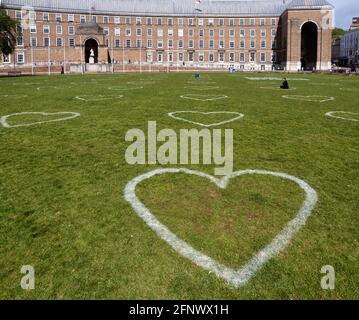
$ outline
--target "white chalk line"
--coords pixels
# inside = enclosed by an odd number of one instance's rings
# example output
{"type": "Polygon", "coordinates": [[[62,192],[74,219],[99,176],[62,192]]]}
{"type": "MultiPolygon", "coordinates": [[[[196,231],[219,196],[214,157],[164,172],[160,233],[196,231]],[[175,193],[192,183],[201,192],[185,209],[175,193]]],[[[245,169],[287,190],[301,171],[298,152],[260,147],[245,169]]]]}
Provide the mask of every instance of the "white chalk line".
{"type": "Polygon", "coordinates": [[[244,116],[244,114],[237,112],[222,111],[210,112],[190,111],[177,111],[169,113],[168,112],[168,116],[177,120],[178,120],[205,127],[209,127],[218,126],[236,121],[242,119],[244,116]],[[185,113],[196,114],[206,115],[215,114],[230,114],[235,116],[231,119],[220,122],[215,123],[207,124],[202,123],[189,120],[182,117],[176,116],[176,114],[187,114],[185,113]]]}
{"type": "Polygon", "coordinates": [[[288,99],[300,101],[306,101],[324,103],[322,102],[332,101],[336,99],[334,97],[324,96],[313,95],[311,96],[293,95],[292,96],[286,95],[281,96],[286,99],[288,99]]]}
{"type": "Polygon", "coordinates": [[[188,86],[183,87],[186,89],[188,89],[200,91],[204,91],[216,89],[219,89],[219,86],[206,86],[198,87],[194,86],[190,87],[188,86]]]}
{"type": "Polygon", "coordinates": [[[0,95],[0,97],[7,98],[24,98],[29,96],[25,94],[3,94],[5,95],[0,95]]]}
{"type": "Polygon", "coordinates": [[[180,98],[185,99],[195,100],[200,101],[213,101],[217,100],[226,99],[229,97],[225,95],[209,95],[191,94],[184,94],[186,95],[181,95],[180,98]]]}
{"type": "Polygon", "coordinates": [[[0,122],[1,125],[6,128],[27,127],[46,123],[63,121],[72,119],[80,116],[82,114],[75,112],[57,112],[53,113],[41,112],[22,112],[20,113],[16,113],[8,115],[1,117],[0,122]],[[21,115],[31,115],[29,114],[34,115],[51,116],[56,115],[65,115],[70,114],[71,116],[56,119],[45,121],[36,122],[32,123],[15,125],[9,125],[7,121],[10,117],[21,115]]]}
{"type": "Polygon", "coordinates": [[[345,91],[353,91],[356,92],[354,91],[359,91],[359,88],[340,88],[340,90],[345,91]]]}
{"type": "Polygon", "coordinates": [[[110,87],[108,88],[109,90],[120,91],[134,90],[139,89],[143,89],[143,87],[142,86],[134,87],[130,88],[132,87],[120,86],[118,87],[110,87]]]}
{"type": "Polygon", "coordinates": [[[259,88],[268,90],[281,91],[290,91],[297,90],[297,88],[282,89],[282,88],[266,87],[261,87],[259,88]]]}
{"type": "Polygon", "coordinates": [[[111,100],[123,98],[125,96],[121,95],[112,96],[104,95],[93,96],[87,95],[83,95],[81,96],[76,96],[75,99],[82,101],[89,102],[100,101],[107,100],[111,100]],[[87,98],[90,97],[92,98],[87,98]],[[93,98],[94,97],[96,98],[93,98]]]}
{"type": "MultiPolygon", "coordinates": [[[[245,77],[245,79],[255,81],[283,81],[283,78],[277,77],[245,77]]],[[[309,79],[303,78],[287,78],[287,80],[292,81],[309,81],[309,79]]]]}
{"type": "Polygon", "coordinates": [[[317,202],[318,197],[316,191],[308,184],[304,181],[296,177],[284,173],[259,170],[243,170],[234,172],[229,176],[220,179],[202,172],[183,168],[179,169],[158,169],[139,176],[130,181],[126,186],[124,192],[125,199],[132,207],[136,213],[161,239],[165,241],[178,253],[204,269],[212,272],[234,287],[238,288],[244,285],[271,259],[275,257],[288,246],[291,240],[306,223],[312,212],[317,202]],[[300,209],[297,214],[275,237],[270,243],[258,252],[243,266],[236,270],[228,267],[222,264],[194,248],[186,242],[178,237],[166,226],[159,221],[156,217],[137,197],[136,192],[136,188],[140,183],[157,175],[165,174],[170,173],[174,174],[181,173],[202,177],[207,179],[218,187],[224,189],[228,186],[230,179],[245,175],[269,175],[289,180],[295,182],[305,193],[306,197],[300,209]]]}
{"type": "Polygon", "coordinates": [[[341,84],[337,83],[311,83],[311,85],[318,86],[338,86],[341,84]]]}
{"type": "Polygon", "coordinates": [[[329,117],[340,119],[344,120],[351,121],[359,122],[359,119],[347,118],[333,115],[338,113],[341,114],[355,115],[359,116],[359,113],[348,112],[344,111],[330,111],[332,112],[327,112],[325,115],[329,117]]]}

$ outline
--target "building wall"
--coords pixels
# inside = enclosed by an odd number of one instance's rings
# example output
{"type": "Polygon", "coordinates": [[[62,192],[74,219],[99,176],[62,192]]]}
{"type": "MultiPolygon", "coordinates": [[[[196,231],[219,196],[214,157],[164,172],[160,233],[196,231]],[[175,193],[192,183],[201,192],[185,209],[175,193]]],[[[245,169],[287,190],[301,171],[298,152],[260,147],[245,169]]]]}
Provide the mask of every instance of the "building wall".
{"type": "MultiPolygon", "coordinates": [[[[300,59],[298,51],[298,29],[289,31],[287,20],[295,16],[303,21],[307,18],[307,12],[287,12],[281,17],[277,16],[267,17],[253,17],[213,18],[200,16],[196,17],[167,17],[105,16],[101,15],[91,16],[87,13],[72,14],[48,12],[35,12],[35,22],[30,22],[23,30],[23,37],[10,61],[18,66],[35,68],[48,66],[48,70],[62,66],[68,71],[70,65],[84,63],[84,45],[87,38],[94,38],[99,44],[99,52],[98,63],[106,63],[111,62],[116,70],[123,70],[132,66],[170,66],[180,68],[186,67],[227,68],[230,64],[244,70],[270,70],[276,65],[287,66],[289,71],[294,69],[300,59]],[[94,17],[101,28],[105,31],[105,35],[99,34],[81,34],[80,29],[84,21],[91,22],[94,17]],[[292,56],[292,61],[287,63],[288,51],[292,56]],[[182,40],[183,47],[178,46],[182,40]],[[45,43],[49,39],[50,43],[45,43]]],[[[323,68],[326,62],[330,60],[330,42],[324,29],[321,44],[329,46],[322,56],[323,68]]],[[[13,18],[20,18],[20,10],[8,9],[8,14],[13,18]]],[[[321,16],[320,12],[310,12],[313,19],[320,20],[321,16]]],[[[10,63],[0,63],[0,70],[6,68],[10,63]]]]}
{"type": "Polygon", "coordinates": [[[341,58],[346,58],[349,65],[353,62],[354,63],[358,63],[359,57],[359,28],[355,29],[353,29],[347,32],[341,39],[341,43],[340,54],[341,58]]]}

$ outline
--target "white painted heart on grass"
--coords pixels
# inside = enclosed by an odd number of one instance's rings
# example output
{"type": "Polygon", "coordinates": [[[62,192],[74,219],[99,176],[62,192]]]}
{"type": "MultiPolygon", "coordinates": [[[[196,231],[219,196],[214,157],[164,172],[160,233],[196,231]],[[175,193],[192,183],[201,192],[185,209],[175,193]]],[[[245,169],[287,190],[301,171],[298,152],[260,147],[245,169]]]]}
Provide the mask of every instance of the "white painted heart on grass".
{"type": "Polygon", "coordinates": [[[339,116],[340,115],[351,115],[359,116],[359,113],[348,112],[344,111],[333,111],[325,114],[326,116],[330,117],[344,120],[351,121],[359,122],[359,119],[347,118],[339,116]],[[336,114],[340,114],[338,115],[336,114]]]}
{"type": "Polygon", "coordinates": [[[210,95],[192,94],[186,94],[181,96],[179,96],[183,99],[187,99],[201,101],[211,101],[225,99],[229,97],[225,95],[210,95]]]}
{"type": "Polygon", "coordinates": [[[246,170],[234,172],[229,176],[221,179],[212,176],[202,172],[183,168],[181,169],[158,169],[137,177],[130,181],[126,186],[124,193],[125,200],[129,202],[136,213],[161,239],[165,241],[177,252],[197,265],[216,274],[217,276],[222,278],[230,284],[237,288],[244,285],[271,259],[278,255],[281,251],[285,249],[297,232],[305,225],[317,202],[317,194],[315,190],[304,181],[296,177],[283,173],[259,170],[246,170]],[[207,179],[221,189],[226,189],[229,183],[230,179],[245,175],[268,175],[285,179],[295,182],[305,192],[306,196],[302,206],[295,217],[281,230],[269,244],[257,253],[243,266],[237,270],[228,267],[197,250],[183,240],[179,238],[167,227],[159,221],[156,217],[138,198],[136,194],[136,188],[140,183],[153,177],[159,175],[168,173],[175,174],[182,173],[197,176],[207,179]]]}
{"type": "Polygon", "coordinates": [[[0,122],[3,127],[8,128],[24,127],[37,125],[46,123],[63,121],[72,119],[80,116],[80,113],[74,112],[57,112],[53,113],[41,112],[24,112],[20,113],[16,113],[8,115],[1,117],[0,122]],[[37,122],[24,124],[12,125],[8,124],[7,120],[11,117],[17,116],[21,116],[19,115],[40,115],[45,117],[49,116],[60,115],[65,115],[67,116],[51,120],[37,122]]]}
{"type": "Polygon", "coordinates": [[[168,113],[168,116],[178,120],[194,124],[205,127],[209,127],[218,126],[236,121],[244,117],[244,114],[236,112],[223,111],[211,112],[190,111],[176,111],[174,112],[168,113]],[[177,116],[179,115],[183,115],[186,114],[191,114],[210,115],[214,114],[223,115],[233,115],[233,118],[224,121],[208,124],[192,121],[187,119],[182,116],[177,116]]]}
{"type": "Polygon", "coordinates": [[[220,89],[219,88],[218,86],[200,86],[202,87],[197,86],[193,86],[189,87],[187,86],[183,88],[188,89],[200,91],[204,91],[216,89],[220,89]]]}
{"type": "Polygon", "coordinates": [[[308,96],[298,95],[284,95],[283,98],[288,99],[302,101],[318,102],[320,103],[330,101],[332,101],[336,99],[333,97],[326,96],[312,95],[308,96]]]}
{"type": "Polygon", "coordinates": [[[97,101],[107,100],[118,99],[123,98],[123,95],[93,95],[95,96],[87,95],[83,95],[81,96],[76,96],[75,99],[82,101],[88,102],[97,101]]]}

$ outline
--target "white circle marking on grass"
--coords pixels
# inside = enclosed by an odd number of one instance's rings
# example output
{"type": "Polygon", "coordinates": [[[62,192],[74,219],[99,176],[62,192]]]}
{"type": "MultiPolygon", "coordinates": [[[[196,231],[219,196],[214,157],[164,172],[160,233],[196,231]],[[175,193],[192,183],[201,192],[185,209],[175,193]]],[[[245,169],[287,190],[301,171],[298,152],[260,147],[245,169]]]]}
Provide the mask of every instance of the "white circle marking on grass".
{"type": "Polygon", "coordinates": [[[53,113],[41,112],[23,112],[21,113],[16,113],[8,115],[1,117],[0,122],[1,125],[6,128],[27,127],[46,123],[63,121],[72,119],[80,116],[82,114],[75,112],[57,112],[53,113]],[[7,121],[10,117],[21,115],[31,115],[35,115],[49,116],[56,115],[71,115],[66,117],[45,121],[43,121],[25,124],[13,125],[9,125],[7,121]]]}
{"type": "Polygon", "coordinates": [[[139,176],[130,181],[126,186],[124,192],[125,199],[132,207],[136,213],[160,238],[166,242],[177,252],[197,265],[215,274],[231,285],[237,288],[244,285],[270,260],[275,257],[288,246],[292,239],[306,223],[312,212],[317,202],[318,197],[316,191],[308,184],[304,181],[296,177],[284,173],[259,170],[243,170],[234,172],[229,176],[219,179],[211,175],[198,171],[183,168],[175,169],[158,169],[139,176]],[[305,193],[305,199],[296,216],[275,236],[273,240],[258,252],[254,254],[246,264],[238,269],[230,268],[199,251],[173,233],[168,227],[160,222],[157,218],[138,198],[136,194],[136,188],[140,183],[153,177],[159,175],[168,173],[175,174],[182,173],[197,176],[207,179],[221,189],[226,189],[231,179],[245,175],[268,175],[285,179],[295,182],[305,193]]]}
{"type": "Polygon", "coordinates": [[[236,112],[222,111],[210,112],[190,111],[176,111],[174,112],[168,113],[168,116],[177,120],[178,120],[194,124],[205,127],[209,127],[218,126],[236,121],[242,119],[244,116],[244,114],[236,112]],[[231,119],[215,123],[207,124],[202,123],[189,120],[182,117],[176,116],[176,114],[187,114],[185,113],[196,114],[206,115],[215,114],[230,114],[235,116],[231,119]]]}
{"type": "Polygon", "coordinates": [[[143,89],[143,87],[142,86],[134,87],[123,86],[120,86],[116,87],[110,87],[108,88],[109,90],[120,91],[134,90],[139,89],[143,89]]]}
{"type": "Polygon", "coordinates": [[[93,96],[87,95],[83,95],[81,96],[76,96],[75,99],[82,101],[89,102],[93,101],[97,101],[110,100],[123,98],[125,96],[121,95],[112,96],[104,95],[93,96]]]}
{"type": "Polygon", "coordinates": [[[359,116],[359,113],[348,112],[344,111],[333,111],[331,112],[327,112],[325,115],[329,117],[340,119],[344,120],[351,121],[359,122],[359,119],[347,118],[342,117],[334,115],[337,114],[342,114],[355,115],[359,116]]]}
{"type": "Polygon", "coordinates": [[[209,95],[191,94],[184,94],[186,95],[181,95],[180,98],[185,99],[195,100],[200,101],[211,101],[225,99],[229,97],[225,95],[209,95]]]}
{"type": "Polygon", "coordinates": [[[317,102],[321,103],[324,102],[336,100],[335,99],[334,97],[324,96],[313,95],[311,96],[293,95],[283,95],[282,97],[286,99],[288,99],[300,101],[306,101],[317,102]]]}

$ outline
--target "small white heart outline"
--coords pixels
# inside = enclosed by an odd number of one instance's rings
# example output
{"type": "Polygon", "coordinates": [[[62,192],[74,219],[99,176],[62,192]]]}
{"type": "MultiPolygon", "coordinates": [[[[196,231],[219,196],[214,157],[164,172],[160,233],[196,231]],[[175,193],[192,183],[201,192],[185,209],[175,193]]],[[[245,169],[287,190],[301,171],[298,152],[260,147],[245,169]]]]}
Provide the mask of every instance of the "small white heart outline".
{"type": "Polygon", "coordinates": [[[296,95],[289,96],[291,95],[283,95],[282,97],[286,99],[301,101],[317,102],[321,103],[329,101],[334,101],[335,99],[334,97],[324,96],[314,95],[310,96],[296,95]],[[319,100],[315,100],[315,98],[327,98],[325,99],[319,100]],[[312,98],[314,99],[309,99],[312,98]]]}
{"type": "Polygon", "coordinates": [[[5,128],[6,128],[27,127],[46,123],[63,121],[72,119],[80,116],[81,114],[77,112],[56,112],[52,113],[44,112],[22,112],[20,113],[16,113],[8,115],[3,116],[0,120],[0,124],[5,128]],[[54,120],[42,121],[33,123],[14,125],[9,125],[7,121],[7,119],[14,116],[23,115],[27,115],[29,114],[34,114],[38,115],[49,116],[63,114],[71,114],[71,116],[55,119],[54,120]]]}
{"type": "Polygon", "coordinates": [[[304,181],[296,177],[284,173],[261,170],[243,170],[234,172],[229,176],[220,179],[200,171],[191,170],[183,168],[171,168],[167,169],[157,169],[132,179],[126,186],[124,192],[124,198],[131,206],[136,213],[161,239],[165,241],[178,253],[204,269],[213,273],[235,287],[238,288],[246,284],[268,261],[276,256],[287,247],[294,236],[306,223],[316,205],[318,198],[316,191],[308,184],[304,181]],[[289,180],[295,182],[305,192],[306,196],[304,201],[296,216],[282,229],[268,245],[255,254],[244,266],[237,270],[227,267],[199,251],[178,237],[156,218],[151,212],[136,196],[136,188],[138,184],[155,176],[167,173],[183,173],[206,178],[220,188],[225,189],[228,185],[230,179],[248,174],[269,175],[289,180]]]}
{"type": "Polygon", "coordinates": [[[209,127],[218,126],[236,121],[242,119],[244,116],[244,114],[238,112],[222,111],[211,112],[191,111],[176,111],[168,113],[168,116],[177,120],[178,120],[194,124],[205,127],[209,127]],[[175,116],[175,114],[179,114],[180,113],[186,113],[201,114],[205,115],[212,114],[230,114],[237,115],[237,117],[231,119],[216,123],[209,124],[205,124],[198,122],[193,121],[183,118],[175,116]]]}
{"type": "Polygon", "coordinates": [[[189,96],[201,96],[206,97],[211,96],[209,95],[191,94],[183,94],[185,95],[181,95],[180,98],[185,99],[200,101],[206,102],[207,101],[212,101],[226,99],[229,97],[225,95],[213,95],[212,96],[215,98],[206,98],[204,99],[192,97],[189,96]],[[217,96],[215,97],[213,96],[217,96]]]}
{"type": "Polygon", "coordinates": [[[330,111],[332,112],[328,112],[324,115],[330,117],[344,120],[351,121],[359,122],[359,120],[357,119],[348,118],[340,117],[333,115],[333,114],[337,113],[353,115],[359,115],[359,113],[350,112],[344,111],[330,111]]]}

